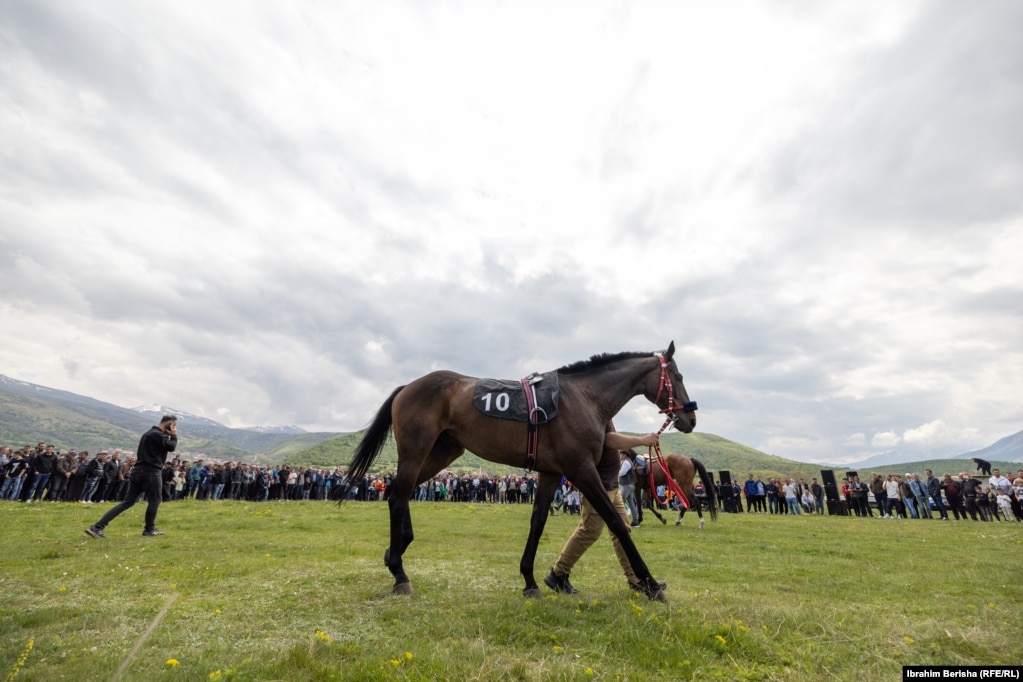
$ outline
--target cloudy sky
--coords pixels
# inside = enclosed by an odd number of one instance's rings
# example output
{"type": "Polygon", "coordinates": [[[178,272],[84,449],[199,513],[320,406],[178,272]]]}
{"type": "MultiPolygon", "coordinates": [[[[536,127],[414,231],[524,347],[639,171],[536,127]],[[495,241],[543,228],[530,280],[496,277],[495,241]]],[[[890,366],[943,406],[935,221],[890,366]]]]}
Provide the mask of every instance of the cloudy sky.
{"type": "MultiPolygon", "coordinates": [[[[806,461],[854,461],[895,448],[948,455],[986,446],[1023,428],[1023,2],[538,2],[84,2],[0,0],[0,374],[128,406],[159,403],[236,426],[294,423],[310,430],[352,431],[363,427],[392,388],[437,368],[510,380],[606,352],[662,350],[674,339],[689,393],[701,404],[699,429],[783,456],[806,461]]],[[[620,428],[641,432],[661,425],[656,410],[640,397],[617,420],[620,428]]]]}

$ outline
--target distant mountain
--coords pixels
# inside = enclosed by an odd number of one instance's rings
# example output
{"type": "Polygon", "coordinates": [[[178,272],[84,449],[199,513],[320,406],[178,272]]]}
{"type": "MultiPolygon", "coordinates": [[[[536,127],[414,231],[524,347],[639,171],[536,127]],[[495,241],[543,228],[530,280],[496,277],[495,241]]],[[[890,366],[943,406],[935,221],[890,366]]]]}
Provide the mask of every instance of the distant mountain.
{"type": "Polygon", "coordinates": [[[274,460],[342,434],[334,433],[308,433],[297,427],[267,427],[259,429],[233,429],[207,418],[197,416],[186,411],[159,405],[125,408],[76,394],[28,383],[0,375],[0,443],[19,446],[44,441],[64,450],[71,448],[91,450],[116,448],[134,450],[142,433],[158,421],[160,415],[168,413],[178,416],[180,427],[179,452],[225,460],[274,460]]]}
{"type": "Polygon", "coordinates": [[[992,445],[982,449],[965,453],[961,457],[967,460],[976,457],[990,461],[999,460],[1004,460],[1014,462],[1023,462],[1023,430],[1018,433],[1008,436],[997,441],[992,445]]]}
{"type": "Polygon", "coordinates": [[[851,470],[868,469],[874,470],[890,466],[901,467],[900,462],[944,462],[950,460],[969,462],[971,458],[978,457],[993,462],[1023,462],[1023,430],[997,441],[989,446],[979,450],[949,455],[936,455],[916,450],[896,449],[859,461],[837,465],[833,468],[839,469],[843,468],[851,470]]]}
{"type": "Polygon", "coordinates": [[[262,426],[246,427],[246,430],[261,433],[279,434],[300,435],[308,433],[308,432],[300,427],[293,425],[284,425],[282,426],[262,426]]]}
{"type": "Polygon", "coordinates": [[[149,406],[141,406],[130,408],[131,410],[145,415],[156,424],[163,415],[173,415],[177,416],[179,420],[186,420],[190,423],[195,424],[204,424],[211,427],[215,427],[228,428],[214,420],[194,415],[182,410],[160,405],[151,405],[149,406]]]}

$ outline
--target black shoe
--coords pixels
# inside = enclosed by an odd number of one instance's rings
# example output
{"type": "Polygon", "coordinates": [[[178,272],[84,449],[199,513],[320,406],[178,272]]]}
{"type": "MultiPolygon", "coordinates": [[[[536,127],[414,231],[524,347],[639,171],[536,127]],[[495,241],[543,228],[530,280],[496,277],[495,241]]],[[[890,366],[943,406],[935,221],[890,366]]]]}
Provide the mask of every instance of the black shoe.
{"type": "Polygon", "coordinates": [[[90,536],[96,538],[105,538],[105,534],[103,529],[92,526],[86,529],[85,528],[85,533],[90,536]]]}
{"type": "Polygon", "coordinates": [[[164,532],[154,528],[151,530],[147,530],[143,531],[142,536],[150,537],[153,536],[161,536],[166,534],[164,532]]]}
{"type": "Polygon", "coordinates": [[[580,591],[572,586],[567,575],[563,576],[556,575],[552,569],[548,575],[544,579],[544,583],[550,588],[556,592],[570,594],[578,594],[580,591]]]}

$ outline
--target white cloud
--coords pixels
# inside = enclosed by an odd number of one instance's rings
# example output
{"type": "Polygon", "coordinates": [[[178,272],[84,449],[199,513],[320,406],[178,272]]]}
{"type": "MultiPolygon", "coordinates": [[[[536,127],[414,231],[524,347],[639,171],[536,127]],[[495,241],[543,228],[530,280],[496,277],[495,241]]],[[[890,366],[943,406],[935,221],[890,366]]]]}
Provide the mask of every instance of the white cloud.
{"type": "MultiPolygon", "coordinates": [[[[392,388],[436,367],[501,378],[549,369],[602,352],[661,349],[674,338],[690,392],[701,406],[699,427],[780,455],[836,462],[891,447],[974,448],[1019,430],[1023,351],[1018,264],[1023,253],[1023,138],[1016,134],[1023,104],[1016,82],[1023,52],[1014,30],[1023,12],[1015,3],[842,3],[800,7],[785,3],[436,3],[257,6],[227,2],[197,11],[187,3],[77,4],[14,1],[0,5],[0,258],[0,321],[6,333],[0,357],[3,374],[127,405],[161,403],[241,424],[296,423],[313,429],[358,430],[392,388]]],[[[618,419],[621,429],[657,428],[657,414],[634,400],[618,419]]]]}

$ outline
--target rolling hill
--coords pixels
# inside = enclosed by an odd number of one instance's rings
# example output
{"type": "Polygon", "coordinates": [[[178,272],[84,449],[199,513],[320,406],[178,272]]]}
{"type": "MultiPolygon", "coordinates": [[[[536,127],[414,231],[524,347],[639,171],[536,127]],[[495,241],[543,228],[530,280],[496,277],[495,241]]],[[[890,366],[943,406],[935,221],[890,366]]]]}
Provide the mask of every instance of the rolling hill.
{"type": "Polygon", "coordinates": [[[140,435],[159,419],[158,412],[172,412],[178,416],[181,429],[179,451],[186,454],[201,454],[218,460],[272,461],[340,435],[336,433],[295,433],[295,428],[255,430],[230,428],[209,419],[165,407],[126,408],[68,392],[19,381],[0,375],[0,444],[19,446],[45,441],[62,450],[73,448],[93,451],[116,448],[132,450],[137,446],[140,435]]]}

